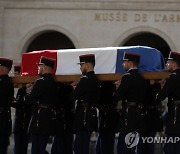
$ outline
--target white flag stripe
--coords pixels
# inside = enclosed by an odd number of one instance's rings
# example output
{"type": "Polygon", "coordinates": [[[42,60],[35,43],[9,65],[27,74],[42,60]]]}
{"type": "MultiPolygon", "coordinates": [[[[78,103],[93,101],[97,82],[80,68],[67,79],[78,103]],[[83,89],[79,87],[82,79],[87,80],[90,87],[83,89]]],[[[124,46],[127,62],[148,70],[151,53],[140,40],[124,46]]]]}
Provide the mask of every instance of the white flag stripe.
{"type": "Polygon", "coordinates": [[[95,54],[95,58],[96,62],[95,70],[96,74],[100,74],[115,73],[116,67],[117,48],[112,47],[109,47],[105,48],[94,48],[82,49],[62,50],[58,50],[57,53],[57,64],[56,75],[64,75],[77,74],[81,74],[79,65],[77,64],[79,61],[79,55],[88,54],[95,54]]]}

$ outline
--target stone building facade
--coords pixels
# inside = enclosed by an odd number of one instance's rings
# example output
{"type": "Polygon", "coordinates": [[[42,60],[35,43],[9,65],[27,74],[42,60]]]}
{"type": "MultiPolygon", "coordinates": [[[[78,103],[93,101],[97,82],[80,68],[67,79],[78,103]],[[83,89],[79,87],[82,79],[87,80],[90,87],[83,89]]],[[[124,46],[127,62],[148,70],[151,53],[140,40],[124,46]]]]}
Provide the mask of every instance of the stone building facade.
{"type": "Polygon", "coordinates": [[[180,51],[180,0],[48,0],[0,0],[0,56],[12,58],[16,63],[20,63],[22,53],[34,50],[45,49],[54,47],[54,48],[76,48],[99,47],[115,46],[134,45],[146,45],[158,48],[166,57],[169,50],[180,51]]]}

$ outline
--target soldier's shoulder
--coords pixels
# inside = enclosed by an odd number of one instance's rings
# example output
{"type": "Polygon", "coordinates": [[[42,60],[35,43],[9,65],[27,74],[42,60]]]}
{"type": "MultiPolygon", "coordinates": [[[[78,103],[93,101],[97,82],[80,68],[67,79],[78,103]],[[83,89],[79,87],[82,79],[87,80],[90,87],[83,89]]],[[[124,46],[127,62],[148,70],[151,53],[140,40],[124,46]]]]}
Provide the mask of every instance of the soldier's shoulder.
{"type": "Polygon", "coordinates": [[[9,82],[10,82],[10,77],[8,76],[0,76],[0,82],[6,82],[4,83],[9,82]]]}
{"type": "Polygon", "coordinates": [[[171,73],[168,75],[177,75],[177,73],[175,72],[171,73]]]}
{"type": "Polygon", "coordinates": [[[123,76],[123,78],[128,78],[132,75],[129,73],[125,73],[123,76]]]}
{"type": "Polygon", "coordinates": [[[82,83],[88,82],[88,76],[84,75],[80,78],[79,82],[82,83]]]}
{"type": "Polygon", "coordinates": [[[170,73],[167,78],[168,81],[172,81],[172,82],[176,81],[179,77],[178,77],[177,73],[173,72],[174,73],[170,73]]]}
{"type": "Polygon", "coordinates": [[[169,78],[176,77],[177,73],[173,72],[174,73],[170,73],[168,76],[169,78]]]}
{"type": "Polygon", "coordinates": [[[87,75],[83,75],[81,78],[81,80],[85,80],[89,78],[88,77],[87,75]]]}
{"type": "Polygon", "coordinates": [[[130,75],[132,75],[128,72],[123,75],[125,76],[130,75]]]}
{"type": "Polygon", "coordinates": [[[35,83],[41,83],[45,80],[44,79],[43,77],[39,77],[41,78],[37,79],[35,83]]]}

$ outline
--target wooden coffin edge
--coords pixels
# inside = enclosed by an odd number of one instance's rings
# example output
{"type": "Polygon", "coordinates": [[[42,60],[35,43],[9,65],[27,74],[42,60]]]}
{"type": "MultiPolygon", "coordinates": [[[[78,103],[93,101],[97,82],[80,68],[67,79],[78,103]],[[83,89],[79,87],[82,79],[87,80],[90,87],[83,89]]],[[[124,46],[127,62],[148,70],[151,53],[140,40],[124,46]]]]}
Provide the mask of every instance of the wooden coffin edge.
{"type": "MultiPolygon", "coordinates": [[[[39,77],[40,76],[14,76],[12,77],[11,78],[12,82],[13,82],[15,87],[19,87],[21,85],[25,83],[35,82],[39,77]]],[[[169,72],[145,72],[147,73],[142,73],[143,77],[148,80],[149,80],[153,81],[151,83],[155,80],[157,80],[165,78],[168,76],[169,72]]],[[[82,75],[58,75],[54,76],[56,82],[73,82],[78,80],[82,75]]],[[[120,80],[122,78],[123,74],[97,74],[98,79],[101,81],[113,81],[120,80]]]]}

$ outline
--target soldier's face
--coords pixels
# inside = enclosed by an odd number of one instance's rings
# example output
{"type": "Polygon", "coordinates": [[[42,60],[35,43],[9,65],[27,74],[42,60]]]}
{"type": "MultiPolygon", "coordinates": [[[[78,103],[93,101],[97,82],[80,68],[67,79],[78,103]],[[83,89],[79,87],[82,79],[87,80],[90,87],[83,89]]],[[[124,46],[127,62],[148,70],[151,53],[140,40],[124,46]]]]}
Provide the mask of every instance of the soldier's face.
{"type": "Polygon", "coordinates": [[[80,64],[80,69],[83,75],[85,75],[87,72],[87,67],[85,62],[84,64],[80,64]]]}
{"type": "Polygon", "coordinates": [[[43,65],[38,65],[38,75],[42,75],[43,73],[43,65]]]}
{"type": "Polygon", "coordinates": [[[0,75],[4,74],[3,73],[3,68],[4,67],[0,66],[0,75]]]}
{"type": "Polygon", "coordinates": [[[123,69],[126,71],[129,70],[129,61],[124,61],[122,65],[123,65],[123,69]]]}
{"type": "Polygon", "coordinates": [[[0,75],[8,74],[10,70],[9,68],[2,66],[0,66],[0,75]]]}
{"type": "Polygon", "coordinates": [[[166,69],[169,71],[173,71],[173,66],[174,62],[172,60],[168,60],[166,65],[166,69]]]}

